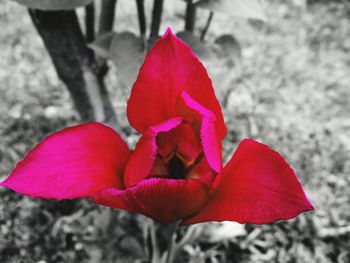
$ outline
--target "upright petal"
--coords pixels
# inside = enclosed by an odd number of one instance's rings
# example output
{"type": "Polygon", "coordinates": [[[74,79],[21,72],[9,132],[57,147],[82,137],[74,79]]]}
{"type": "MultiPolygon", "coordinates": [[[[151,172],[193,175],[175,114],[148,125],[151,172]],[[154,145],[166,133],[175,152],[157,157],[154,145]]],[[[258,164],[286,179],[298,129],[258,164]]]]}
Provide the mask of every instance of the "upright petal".
{"type": "Polygon", "coordinates": [[[313,206],[307,198],[294,172],[282,156],[265,145],[250,139],[245,139],[239,146],[234,155],[221,174],[214,183],[215,190],[210,200],[200,212],[194,216],[184,221],[184,224],[190,224],[208,221],[222,221],[226,220],[235,221],[241,223],[253,223],[258,224],[269,223],[277,220],[288,219],[292,218],[305,211],[312,210],[313,206]]]}
{"type": "Polygon", "coordinates": [[[85,197],[93,197],[102,189],[111,187],[122,188],[122,176],[125,165],[130,156],[130,152],[126,144],[114,130],[100,123],[88,123],[66,128],[49,136],[32,150],[27,155],[23,160],[19,162],[7,179],[0,183],[0,185],[14,190],[19,193],[36,197],[60,199],[67,199],[85,197]]]}
{"type": "MultiPolygon", "coordinates": [[[[216,115],[195,100],[184,90],[181,94],[184,104],[190,109],[195,111],[199,114],[194,114],[194,116],[200,115],[200,120],[198,120],[200,127],[200,137],[204,152],[209,164],[212,169],[219,173],[222,167],[222,158],[221,139],[218,135],[218,132],[215,125],[216,121],[216,115]]],[[[182,112],[185,110],[181,110],[182,112]]],[[[184,106],[178,106],[183,107],[184,106]]]]}
{"type": "Polygon", "coordinates": [[[165,223],[172,223],[176,221],[189,216],[197,212],[204,204],[208,198],[206,186],[196,180],[189,179],[185,180],[178,180],[158,178],[152,178],[144,180],[135,186],[122,190],[115,189],[113,188],[102,191],[94,201],[98,204],[121,209],[142,214],[152,218],[157,221],[165,223]]]}
{"type": "Polygon", "coordinates": [[[141,137],[136,146],[135,150],[127,164],[125,172],[124,180],[125,186],[129,187],[136,184],[148,176],[151,170],[154,163],[157,152],[156,136],[161,132],[167,132],[181,124],[183,118],[177,117],[170,119],[165,121],[161,123],[150,127],[145,134],[141,137]]]}
{"type": "Polygon", "coordinates": [[[156,42],[146,57],[143,65],[140,70],[138,77],[133,87],[127,109],[128,118],[132,126],[141,133],[145,132],[148,127],[156,124],[173,117],[177,116],[176,109],[176,102],[178,97],[184,89],[192,97],[215,114],[217,119],[216,123],[220,138],[226,136],[226,128],[223,119],[220,106],[215,96],[211,81],[203,65],[194,54],[189,46],[183,42],[178,38],[168,29],[162,38],[156,42]]]}

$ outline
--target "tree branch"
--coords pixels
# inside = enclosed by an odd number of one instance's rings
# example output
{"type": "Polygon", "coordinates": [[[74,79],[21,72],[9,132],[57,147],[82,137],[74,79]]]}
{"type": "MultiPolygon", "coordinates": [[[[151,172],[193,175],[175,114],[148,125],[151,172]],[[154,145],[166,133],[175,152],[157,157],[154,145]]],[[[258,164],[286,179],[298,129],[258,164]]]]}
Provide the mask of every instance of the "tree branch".
{"type": "Polygon", "coordinates": [[[86,36],[86,41],[89,43],[93,42],[95,38],[95,9],[94,2],[91,3],[85,7],[85,18],[86,36]]]}
{"type": "MultiPolygon", "coordinates": [[[[117,1],[118,0],[100,0],[102,1],[101,8],[101,12],[99,22],[99,29],[98,34],[100,35],[104,33],[113,31],[113,27],[115,18],[115,9],[117,1]]],[[[108,72],[109,68],[107,64],[107,62],[105,58],[97,57],[97,65],[99,78],[103,79],[104,77],[108,72]]]]}
{"type": "Polygon", "coordinates": [[[139,26],[141,39],[145,42],[146,26],[146,21],[144,5],[144,0],[136,0],[138,16],[139,26]]]}
{"type": "Polygon", "coordinates": [[[210,11],[206,24],[202,31],[200,38],[201,41],[204,41],[205,37],[206,34],[208,30],[212,20],[214,13],[213,11],[210,11]]]}
{"type": "MultiPolygon", "coordinates": [[[[93,42],[95,39],[95,6],[93,1],[92,3],[91,3],[85,7],[85,34],[86,42],[89,43],[93,42]]],[[[93,61],[95,57],[94,51],[90,49],[88,49],[90,62],[91,61],[93,61]]]]}
{"type": "Polygon", "coordinates": [[[113,30],[114,21],[115,17],[115,9],[117,0],[102,0],[101,12],[99,24],[99,34],[106,33],[104,32],[109,32],[113,30]]]}
{"type": "Polygon", "coordinates": [[[161,23],[161,18],[163,7],[163,0],[154,0],[154,2],[152,14],[151,30],[150,35],[150,39],[155,38],[157,38],[159,34],[160,25],[161,23]]]}
{"type": "Polygon", "coordinates": [[[196,11],[196,6],[193,4],[193,0],[187,0],[186,14],[185,17],[185,30],[191,32],[195,31],[194,30],[195,25],[196,11]]]}

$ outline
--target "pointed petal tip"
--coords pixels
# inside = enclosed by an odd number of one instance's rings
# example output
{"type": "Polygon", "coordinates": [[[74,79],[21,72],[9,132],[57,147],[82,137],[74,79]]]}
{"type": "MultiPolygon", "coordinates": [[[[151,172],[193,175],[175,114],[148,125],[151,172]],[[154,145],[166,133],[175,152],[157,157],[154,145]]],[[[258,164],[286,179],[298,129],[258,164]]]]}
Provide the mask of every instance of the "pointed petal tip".
{"type": "Polygon", "coordinates": [[[65,128],[50,135],[32,149],[16,166],[10,174],[0,185],[21,194],[37,197],[52,199],[69,199],[95,196],[98,191],[107,187],[122,187],[120,175],[125,166],[130,154],[128,147],[119,135],[112,129],[105,125],[98,123],[86,123],[65,128]],[[108,158],[104,158],[100,155],[101,151],[102,148],[106,156],[111,156],[108,158]]]}
{"type": "MultiPolygon", "coordinates": [[[[280,155],[280,153],[274,150],[267,145],[251,138],[246,138],[242,140],[240,144],[245,144],[250,143],[248,144],[255,145],[260,147],[264,147],[264,148],[277,154],[280,155]]],[[[306,206],[304,211],[307,211],[313,210],[317,209],[315,208],[306,194],[303,189],[303,191],[305,199],[306,206]]],[[[285,164],[286,164],[291,171],[295,174],[295,171],[285,159],[283,159],[285,164]]]]}
{"type": "Polygon", "coordinates": [[[175,37],[175,36],[170,27],[167,27],[166,31],[165,32],[162,37],[162,39],[164,39],[168,37],[175,37]]]}
{"type": "Polygon", "coordinates": [[[178,99],[180,91],[185,90],[192,96],[202,105],[215,114],[215,117],[218,119],[216,124],[220,138],[224,137],[227,133],[219,103],[216,99],[212,84],[207,72],[202,64],[191,50],[190,47],[179,38],[175,36],[172,30],[168,27],[162,37],[156,41],[151,49],[148,53],[140,70],[136,81],[133,86],[130,97],[127,103],[127,116],[130,123],[138,132],[143,133],[151,126],[178,115],[178,99]]]}
{"type": "Polygon", "coordinates": [[[245,139],[239,145],[234,155],[224,169],[222,180],[219,187],[206,205],[199,213],[192,218],[187,218],[183,224],[191,224],[209,221],[223,221],[227,220],[242,223],[264,224],[271,223],[281,220],[288,220],[293,218],[304,212],[314,210],[315,208],[307,197],[298,179],[293,170],[284,158],[277,152],[270,148],[266,145],[250,139],[245,139]]]}
{"type": "Polygon", "coordinates": [[[315,207],[311,202],[307,196],[305,196],[308,203],[308,205],[305,211],[311,211],[317,209],[315,207]]]}

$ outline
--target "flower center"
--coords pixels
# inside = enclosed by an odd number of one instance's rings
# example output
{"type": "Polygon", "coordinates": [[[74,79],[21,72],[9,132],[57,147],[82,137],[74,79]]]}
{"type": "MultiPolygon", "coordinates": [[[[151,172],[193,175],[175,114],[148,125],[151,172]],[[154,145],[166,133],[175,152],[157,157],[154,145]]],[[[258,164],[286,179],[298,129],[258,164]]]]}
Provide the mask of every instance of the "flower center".
{"type": "Polygon", "coordinates": [[[184,123],[168,132],[161,133],[156,137],[157,149],[156,157],[150,172],[148,178],[167,178],[183,180],[186,179],[195,179],[207,184],[211,183],[214,177],[215,173],[210,167],[206,160],[198,135],[192,126],[188,123],[184,123]]]}
{"type": "Polygon", "coordinates": [[[186,169],[185,165],[181,159],[175,154],[174,155],[170,160],[167,165],[167,169],[171,179],[186,179],[186,169]]]}

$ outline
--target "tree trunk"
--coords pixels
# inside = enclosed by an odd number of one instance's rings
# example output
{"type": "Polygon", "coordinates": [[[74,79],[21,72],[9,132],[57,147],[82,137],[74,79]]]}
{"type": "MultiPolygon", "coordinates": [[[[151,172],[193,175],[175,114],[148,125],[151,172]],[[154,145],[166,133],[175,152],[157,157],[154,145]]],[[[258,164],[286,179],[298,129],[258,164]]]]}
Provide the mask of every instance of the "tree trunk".
{"type": "Polygon", "coordinates": [[[94,55],[92,58],[79,24],[75,11],[43,11],[30,9],[29,12],[33,22],[45,45],[50,55],[58,75],[60,79],[64,82],[68,89],[78,112],[83,121],[94,121],[103,122],[117,129],[117,122],[116,117],[109,99],[107,90],[104,84],[103,74],[99,74],[97,64],[94,55]]]}

